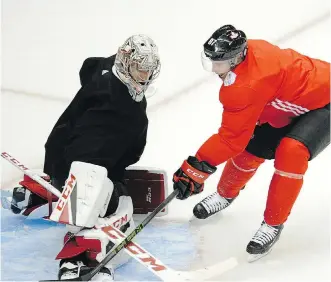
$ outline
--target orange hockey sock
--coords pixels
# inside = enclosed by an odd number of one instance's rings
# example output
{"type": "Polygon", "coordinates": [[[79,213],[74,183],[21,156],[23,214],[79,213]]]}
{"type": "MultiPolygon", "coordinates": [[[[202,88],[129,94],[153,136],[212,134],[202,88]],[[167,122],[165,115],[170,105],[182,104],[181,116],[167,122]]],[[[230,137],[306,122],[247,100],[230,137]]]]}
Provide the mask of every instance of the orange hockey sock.
{"type": "Polygon", "coordinates": [[[237,197],[240,191],[253,176],[257,170],[257,169],[264,161],[264,159],[255,156],[245,151],[230,160],[228,160],[222,173],[220,180],[217,187],[218,193],[222,196],[228,198],[232,198],[237,197]]]}
{"type": "Polygon", "coordinates": [[[264,218],[267,224],[272,225],[276,225],[283,224],[287,219],[303,185],[303,177],[308,167],[308,162],[310,155],[308,149],[299,141],[287,137],[282,139],[282,140],[276,151],[275,164],[275,169],[276,169],[270,184],[264,218]]]}

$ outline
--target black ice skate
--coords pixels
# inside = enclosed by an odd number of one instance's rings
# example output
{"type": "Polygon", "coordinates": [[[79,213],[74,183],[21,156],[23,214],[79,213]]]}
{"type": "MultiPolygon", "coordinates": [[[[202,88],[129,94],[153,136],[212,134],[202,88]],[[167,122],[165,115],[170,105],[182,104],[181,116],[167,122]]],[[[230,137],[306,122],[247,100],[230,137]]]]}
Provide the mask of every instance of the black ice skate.
{"type": "Polygon", "coordinates": [[[13,191],[10,208],[11,209],[13,213],[18,214],[20,213],[27,216],[29,214],[35,209],[47,203],[47,201],[32,193],[27,189],[24,187],[14,187],[13,191]]]}
{"type": "Polygon", "coordinates": [[[268,254],[271,250],[274,244],[276,243],[280,236],[281,232],[283,228],[283,224],[276,226],[272,226],[268,225],[265,221],[263,221],[260,228],[258,230],[255,234],[252,239],[247,246],[246,250],[249,254],[248,261],[252,262],[259,259],[268,254]]]}
{"type": "MultiPolygon", "coordinates": [[[[70,259],[68,260],[61,260],[60,264],[60,268],[58,274],[58,279],[61,280],[75,279],[79,280],[78,278],[81,276],[86,274],[92,270],[94,268],[86,266],[81,260],[75,261],[74,259],[70,259]]],[[[110,281],[114,281],[114,273],[112,268],[104,267],[92,278],[91,282],[92,281],[101,281],[105,282],[110,281]]]]}
{"type": "Polygon", "coordinates": [[[21,187],[16,187],[11,191],[1,191],[1,204],[4,209],[10,209],[13,213],[17,214],[21,214],[27,216],[34,210],[39,207],[47,203],[48,202],[30,191],[24,187],[20,186],[21,187]]]}
{"type": "Polygon", "coordinates": [[[194,216],[200,219],[205,219],[213,215],[229,206],[232,203],[235,198],[225,198],[221,196],[220,196],[218,192],[214,192],[214,193],[208,196],[201,201],[194,207],[193,212],[194,216]]]}
{"type": "Polygon", "coordinates": [[[28,205],[31,192],[25,188],[23,187],[15,187],[13,190],[12,196],[10,204],[10,209],[11,209],[13,213],[18,214],[22,212],[22,210],[26,209],[28,205]]]}

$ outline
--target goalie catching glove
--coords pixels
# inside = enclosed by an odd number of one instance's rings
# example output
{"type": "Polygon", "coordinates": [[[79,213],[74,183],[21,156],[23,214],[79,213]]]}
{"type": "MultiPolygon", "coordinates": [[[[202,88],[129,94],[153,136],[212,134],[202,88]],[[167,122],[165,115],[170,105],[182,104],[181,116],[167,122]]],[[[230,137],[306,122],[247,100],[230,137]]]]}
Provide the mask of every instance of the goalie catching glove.
{"type": "Polygon", "coordinates": [[[182,165],[175,173],[173,177],[173,181],[174,183],[173,188],[179,190],[179,194],[177,196],[178,199],[182,200],[187,198],[192,195],[197,194],[203,191],[204,187],[204,182],[209,176],[215,172],[217,168],[211,165],[205,161],[199,161],[196,157],[190,156],[184,161],[182,165]]]}

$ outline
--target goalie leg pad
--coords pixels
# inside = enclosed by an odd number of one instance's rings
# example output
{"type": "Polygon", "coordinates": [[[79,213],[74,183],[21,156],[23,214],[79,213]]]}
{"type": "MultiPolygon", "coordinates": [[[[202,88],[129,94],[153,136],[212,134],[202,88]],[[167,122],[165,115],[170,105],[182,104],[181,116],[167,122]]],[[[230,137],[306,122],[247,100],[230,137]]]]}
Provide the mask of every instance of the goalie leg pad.
{"type": "Polygon", "coordinates": [[[97,221],[99,216],[104,216],[106,212],[113,190],[113,184],[107,177],[107,169],[101,166],[77,161],[73,162],[61,196],[57,203],[55,208],[50,218],[52,220],[68,224],[84,227],[93,227],[97,221]]]}

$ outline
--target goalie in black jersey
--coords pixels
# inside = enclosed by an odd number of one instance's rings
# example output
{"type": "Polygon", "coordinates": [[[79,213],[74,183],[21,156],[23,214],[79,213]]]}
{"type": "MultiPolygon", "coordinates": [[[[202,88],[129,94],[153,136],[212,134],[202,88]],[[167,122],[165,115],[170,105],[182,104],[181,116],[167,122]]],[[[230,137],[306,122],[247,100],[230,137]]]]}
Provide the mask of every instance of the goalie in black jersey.
{"type": "MultiPolygon", "coordinates": [[[[160,61],[157,47],[150,37],[143,35],[134,35],[127,39],[115,55],[107,58],[89,58],[85,60],[80,71],[81,88],[56,123],[47,140],[44,167],[44,173],[49,176],[52,185],[61,191],[64,186],[73,190],[66,206],[62,205],[54,195],[50,201],[57,202],[52,214],[51,219],[68,224],[69,230],[65,238],[65,245],[56,258],[60,260],[59,280],[76,278],[90,270],[92,266],[101,261],[114,245],[102,231],[92,227],[104,224],[114,225],[126,234],[134,229],[132,217],[134,210],[140,213],[146,213],[153,210],[165,198],[165,173],[161,170],[136,169],[127,171],[126,168],[139,160],[145,148],[148,125],[146,110],[147,104],[145,95],[151,84],[160,73],[160,61]],[[149,195],[148,202],[145,195],[149,195]]],[[[23,186],[14,189],[11,208],[16,213],[27,215],[37,208],[46,204],[49,199],[47,192],[42,186],[25,176],[24,180],[19,183],[23,186]]],[[[104,281],[114,280],[113,272],[123,256],[119,255],[93,278],[97,280],[99,275],[104,281]]]]}

